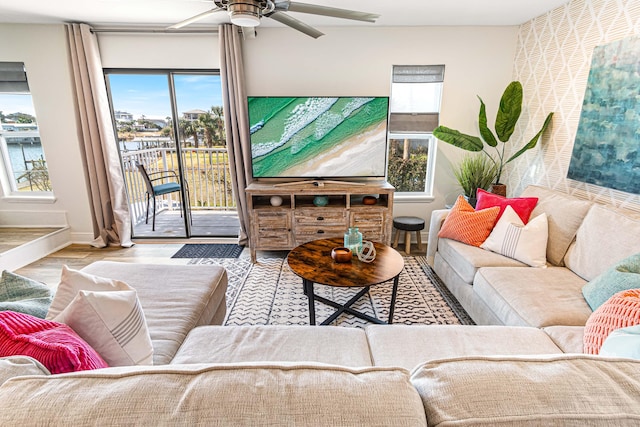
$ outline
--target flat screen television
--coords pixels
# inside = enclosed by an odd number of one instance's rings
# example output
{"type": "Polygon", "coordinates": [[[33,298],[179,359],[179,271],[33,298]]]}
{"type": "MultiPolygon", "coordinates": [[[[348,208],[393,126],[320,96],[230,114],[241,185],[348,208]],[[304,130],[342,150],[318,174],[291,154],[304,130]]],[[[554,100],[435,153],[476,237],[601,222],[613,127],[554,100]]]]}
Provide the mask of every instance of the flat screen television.
{"type": "Polygon", "coordinates": [[[253,178],[306,179],[320,179],[347,178],[357,179],[386,177],[388,97],[344,97],[248,97],[248,110],[250,123],[252,167],[253,178]]]}

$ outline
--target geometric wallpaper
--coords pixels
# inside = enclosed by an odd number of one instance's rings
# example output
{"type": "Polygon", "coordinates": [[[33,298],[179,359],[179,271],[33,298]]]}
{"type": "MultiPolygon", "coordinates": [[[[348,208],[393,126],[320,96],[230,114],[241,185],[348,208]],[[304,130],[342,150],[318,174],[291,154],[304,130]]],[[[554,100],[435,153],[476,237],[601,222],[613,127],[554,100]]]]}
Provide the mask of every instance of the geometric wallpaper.
{"type": "MultiPolygon", "coordinates": [[[[505,180],[510,196],[519,195],[528,184],[535,184],[555,189],[578,197],[640,213],[640,195],[628,193],[568,179],[567,175],[577,129],[594,47],[634,35],[640,35],[640,0],[574,0],[520,26],[512,79],[521,81],[524,89],[523,108],[520,123],[513,136],[513,142],[531,139],[540,128],[547,114],[553,111],[554,115],[551,125],[537,146],[509,164],[505,180]]],[[[509,147],[514,151],[525,143],[513,143],[509,147]]]]}

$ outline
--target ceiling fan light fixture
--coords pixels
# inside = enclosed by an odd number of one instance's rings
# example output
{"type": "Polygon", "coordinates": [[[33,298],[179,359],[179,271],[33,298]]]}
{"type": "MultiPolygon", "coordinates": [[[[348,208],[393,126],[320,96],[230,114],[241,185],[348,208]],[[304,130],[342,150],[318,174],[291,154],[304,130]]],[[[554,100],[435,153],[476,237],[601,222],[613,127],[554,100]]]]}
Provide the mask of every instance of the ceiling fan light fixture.
{"type": "Polygon", "coordinates": [[[243,27],[254,27],[260,25],[260,8],[254,4],[238,2],[239,3],[233,3],[228,5],[228,11],[230,18],[232,24],[243,27]]]}

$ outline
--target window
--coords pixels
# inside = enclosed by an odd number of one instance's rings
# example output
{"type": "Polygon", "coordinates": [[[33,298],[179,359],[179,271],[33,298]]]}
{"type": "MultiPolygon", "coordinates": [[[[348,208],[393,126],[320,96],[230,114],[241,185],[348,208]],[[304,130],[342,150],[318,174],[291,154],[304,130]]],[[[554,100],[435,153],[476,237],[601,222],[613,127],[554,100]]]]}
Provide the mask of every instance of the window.
{"type": "Polygon", "coordinates": [[[24,64],[20,62],[0,62],[0,167],[2,171],[0,178],[5,195],[32,195],[37,194],[50,195],[52,190],[47,165],[42,147],[38,126],[28,85],[24,64]]]}
{"type": "Polygon", "coordinates": [[[390,102],[388,180],[396,189],[400,200],[413,195],[428,197],[432,196],[435,163],[436,141],[431,132],[438,126],[444,71],[444,65],[435,65],[425,66],[411,65],[409,66],[393,66],[390,102]]]}

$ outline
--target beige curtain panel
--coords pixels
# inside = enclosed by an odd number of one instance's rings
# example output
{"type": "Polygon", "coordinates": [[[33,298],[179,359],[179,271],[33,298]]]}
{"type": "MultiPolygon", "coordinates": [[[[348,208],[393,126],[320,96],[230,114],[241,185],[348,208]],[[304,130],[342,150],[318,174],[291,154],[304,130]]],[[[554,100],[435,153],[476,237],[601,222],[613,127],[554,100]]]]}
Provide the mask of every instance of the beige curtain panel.
{"type": "Polygon", "coordinates": [[[109,245],[132,246],[131,235],[131,219],[128,207],[124,180],[111,119],[110,110],[96,36],[91,31],[91,27],[85,24],[65,24],[68,39],[77,104],[76,109],[79,135],[85,170],[90,189],[91,205],[94,234],[93,247],[105,247],[109,245]]]}
{"type": "Polygon", "coordinates": [[[244,79],[244,70],[242,58],[242,46],[237,27],[230,24],[224,24],[219,26],[221,65],[220,73],[221,77],[227,147],[228,151],[233,189],[235,194],[240,225],[239,244],[244,246],[248,241],[248,226],[249,222],[245,189],[252,180],[250,138],[248,123],[249,123],[246,101],[246,91],[244,79]]]}

